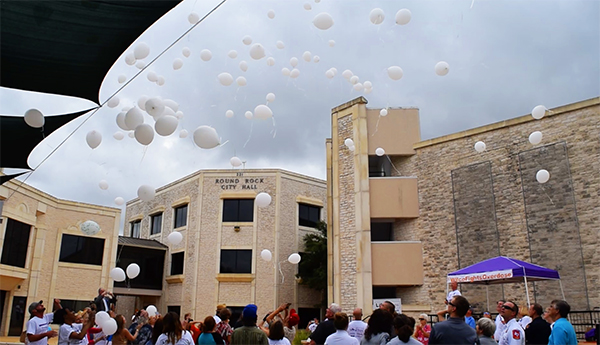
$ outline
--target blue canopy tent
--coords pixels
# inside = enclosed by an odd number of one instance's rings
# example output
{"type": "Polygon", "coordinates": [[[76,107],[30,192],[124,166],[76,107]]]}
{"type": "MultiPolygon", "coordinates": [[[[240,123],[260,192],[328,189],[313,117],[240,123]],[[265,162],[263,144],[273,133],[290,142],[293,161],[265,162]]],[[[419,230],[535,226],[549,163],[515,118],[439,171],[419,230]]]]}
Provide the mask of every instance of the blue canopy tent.
{"type": "Polygon", "coordinates": [[[495,284],[516,283],[524,280],[528,306],[530,303],[527,281],[552,280],[558,280],[559,282],[563,299],[565,299],[562,285],[558,271],[504,256],[491,258],[472,265],[451,273],[447,274],[447,283],[454,282],[486,285],[487,307],[489,311],[489,297],[487,291],[487,286],[491,284],[495,284]]]}

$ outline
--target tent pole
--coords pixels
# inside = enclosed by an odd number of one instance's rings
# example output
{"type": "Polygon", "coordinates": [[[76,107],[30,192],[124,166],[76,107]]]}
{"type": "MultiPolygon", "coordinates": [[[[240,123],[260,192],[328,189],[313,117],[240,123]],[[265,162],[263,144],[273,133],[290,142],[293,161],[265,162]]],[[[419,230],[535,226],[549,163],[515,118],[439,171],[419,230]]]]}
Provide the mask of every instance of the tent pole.
{"type": "Polygon", "coordinates": [[[559,282],[562,296],[563,300],[566,301],[566,299],[564,294],[563,285],[562,287],[562,282],[559,278],[559,282]]]}
{"type": "Polygon", "coordinates": [[[527,301],[527,308],[529,308],[530,304],[529,294],[528,291],[528,287],[526,275],[524,275],[524,280],[526,293],[527,301]]]}
{"type": "Polygon", "coordinates": [[[485,310],[489,311],[490,310],[489,303],[489,284],[486,284],[486,299],[487,309],[485,310]]]}

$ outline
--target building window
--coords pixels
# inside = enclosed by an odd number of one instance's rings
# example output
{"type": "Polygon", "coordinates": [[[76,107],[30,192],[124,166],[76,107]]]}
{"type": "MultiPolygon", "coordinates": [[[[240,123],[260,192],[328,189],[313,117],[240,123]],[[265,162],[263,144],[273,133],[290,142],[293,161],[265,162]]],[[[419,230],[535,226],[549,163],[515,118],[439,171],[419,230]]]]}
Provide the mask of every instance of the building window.
{"type": "Polygon", "coordinates": [[[387,156],[368,156],[369,164],[369,177],[386,177],[391,176],[391,168],[392,166],[390,161],[387,156]]]}
{"type": "Polygon", "coordinates": [[[371,222],[371,242],[380,241],[394,241],[393,230],[393,223],[389,222],[371,222]]]}
{"type": "Polygon", "coordinates": [[[252,250],[221,250],[220,273],[251,273],[252,257],[252,250]]]}
{"type": "Polygon", "coordinates": [[[305,204],[299,203],[299,225],[302,226],[314,228],[317,228],[317,226],[320,221],[320,215],[321,207],[305,204]]]}
{"type": "Polygon", "coordinates": [[[254,199],[224,199],[223,202],[223,222],[253,222],[254,204],[254,199]]]}
{"type": "Polygon", "coordinates": [[[3,264],[18,267],[25,268],[26,259],[31,226],[27,224],[8,218],[6,228],[1,258],[0,262],[3,264]]]}
{"type": "Polygon", "coordinates": [[[141,234],[141,220],[138,220],[130,222],[130,229],[131,237],[134,238],[140,238],[141,234]]]}
{"type": "Polygon", "coordinates": [[[167,306],[167,312],[176,312],[179,317],[181,313],[181,307],[179,306],[167,306]]]}
{"type": "Polygon", "coordinates": [[[171,270],[170,274],[173,275],[178,275],[183,274],[184,264],[184,252],[180,252],[176,253],[171,254],[171,270]]]}
{"type": "Polygon", "coordinates": [[[375,299],[387,299],[396,298],[396,287],[394,286],[373,286],[372,291],[372,298],[375,299]]]}
{"type": "Polygon", "coordinates": [[[152,235],[159,234],[161,231],[162,221],[162,217],[163,213],[159,213],[151,216],[151,227],[150,234],[152,235]]]}
{"type": "Polygon", "coordinates": [[[62,236],[62,241],[60,251],[59,261],[64,262],[95,265],[102,265],[105,239],[103,239],[72,235],[64,234],[62,236]]]}
{"type": "Polygon", "coordinates": [[[177,228],[182,227],[187,225],[187,218],[188,204],[175,208],[174,213],[174,228],[177,228]]]}
{"type": "Polygon", "coordinates": [[[125,270],[131,263],[137,263],[140,267],[140,273],[135,279],[114,283],[115,287],[142,289],[163,290],[164,275],[169,271],[165,272],[166,250],[162,250],[126,245],[118,245],[117,249],[118,257],[117,266],[125,270]]]}

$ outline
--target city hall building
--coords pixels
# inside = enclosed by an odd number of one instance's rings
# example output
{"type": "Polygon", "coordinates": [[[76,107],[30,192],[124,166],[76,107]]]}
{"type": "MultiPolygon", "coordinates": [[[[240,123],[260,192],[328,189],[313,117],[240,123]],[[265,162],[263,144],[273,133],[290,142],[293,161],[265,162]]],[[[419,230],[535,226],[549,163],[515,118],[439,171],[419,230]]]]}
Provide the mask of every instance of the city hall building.
{"type": "Polygon", "coordinates": [[[155,199],[145,202],[137,198],[127,203],[124,236],[120,237],[116,265],[125,269],[131,262],[140,265],[141,272],[138,278],[115,284],[114,292],[119,295],[119,312],[127,315],[148,304],[156,305],[160,313],[175,311],[182,315],[190,312],[197,321],[214,314],[217,304],[226,304],[234,313],[234,321],[246,304],[257,304],[261,315],[273,310],[282,303],[290,302],[303,319],[319,316],[319,305],[323,296],[296,281],[298,266],[286,261],[290,254],[303,252],[303,236],[316,232],[317,223],[326,217],[326,182],[321,180],[278,169],[232,169],[227,170],[202,170],[157,189],[155,199]],[[263,191],[273,198],[267,207],[258,207],[253,199],[263,191]],[[172,232],[178,232],[184,237],[180,244],[171,244],[167,239],[172,232]],[[259,254],[267,248],[274,256],[270,262],[263,260],[259,254]]]}
{"type": "MultiPolygon", "coordinates": [[[[380,109],[367,109],[367,100],[361,97],[332,109],[332,137],[326,141],[327,157],[327,206],[329,270],[328,301],[339,303],[347,313],[357,306],[369,313],[375,300],[399,298],[404,312],[411,314],[436,312],[445,308],[446,278],[449,273],[492,257],[507,256],[557,270],[560,274],[566,299],[574,310],[589,310],[600,306],[600,250],[598,233],[600,208],[600,99],[596,98],[552,109],[539,121],[528,115],[425,141],[421,141],[418,109],[389,109],[387,117],[380,117],[380,109]],[[545,168],[550,174],[550,180],[543,185],[536,181],[536,172],[545,168]],[[542,131],[543,141],[533,146],[527,139],[533,131],[542,131]],[[474,143],[484,141],[487,147],[481,154],[474,150],[474,143]],[[354,141],[354,151],[345,146],[346,138],[354,141]],[[385,155],[376,155],[377,148],[385,149],[385,155]]],[[[490,307],[486,302],[486,289],[478,285],[460,284],[459,288],[479,313],[490,308],[495,312],[495,301],[501,298],[512,299],[523,305],[526,300],[524,284],[490,285],[489,292],[490,307]]],[[[562,298],[559,284],[556,280],[528,283],[529,298],[547,307],[552,299],[562,298]]]]}

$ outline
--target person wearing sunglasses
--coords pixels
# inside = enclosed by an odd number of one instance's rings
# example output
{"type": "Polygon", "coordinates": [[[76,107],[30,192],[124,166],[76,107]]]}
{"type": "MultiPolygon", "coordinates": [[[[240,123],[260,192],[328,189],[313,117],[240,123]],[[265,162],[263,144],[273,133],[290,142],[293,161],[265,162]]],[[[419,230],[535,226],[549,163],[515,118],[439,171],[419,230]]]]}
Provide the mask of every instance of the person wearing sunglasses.
{"type": "Polygon", "coordinates": [[[506,327],[499,341],[499,345],[525,345],[525,333],[521,325],[517,322],[516,317],[518,315],[519,309],[517,304],[511,301],[506,301],[502,306],[500,312],[506,324],[506,327]]]}
{"type": "Polygon", "coordinates": [[[476,331],[465,323],[464,317],[469,309],[469,302],[464,296],[454,296],[448,304],[447,311],[451,316],[448,320],[436,323],[431,330],[429,340],[429,345],[442,344],[462,344],[467,345],[480,344],[476,331]]]}

